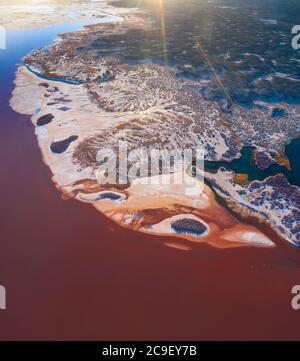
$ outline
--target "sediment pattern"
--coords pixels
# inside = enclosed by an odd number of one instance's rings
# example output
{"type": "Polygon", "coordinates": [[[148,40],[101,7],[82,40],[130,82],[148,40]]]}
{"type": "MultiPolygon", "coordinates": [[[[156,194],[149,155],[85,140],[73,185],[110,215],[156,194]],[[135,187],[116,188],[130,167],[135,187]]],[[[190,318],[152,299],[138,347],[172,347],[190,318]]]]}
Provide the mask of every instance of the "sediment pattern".
{"type": "MultiPolygon", "coordinates": [[[[300,198],[298,188],[290,185],[281,175],[269,178],[261,182],[237,182],[233,173],[220,170],[216,173],[203,173],[210,185],[203,185],[200,179],[194,179],[191,194],[187,194],[188,180],[192,178],[187,169],[173,173],[173,177],[180,177],[185,180],[180,184],[152,182],[158,176],[160,180],[170,174],[146,174],[123,184],[102,184],[98,183],[99,152],[108,149],[117,150],[121,141],[126,141],[130,151],[136,149],[160,149],[171,150],[204,148],[205,160],[228,161],[239,157],[242,147],[249,145],[257,147],[256,162],[262,170],[284,155],[284,145],[300,131],[299,107],[282,103],[275,105],[281,111],[270,111],[266,108],[255,108],[249,109],[236,105],[224,110],[217,102],[207,100],[201,95],[199,82],[178,77],[176,67],[164,66],[149,62],[128,64],[117,56],[100,56],[93,45],[97,40],[134,29],[146,29],[150,26],[147,17],[140,15],[126,17],[121,23],[91,25],[82,31],[62,35],[61,41],[48,48],[35,50],[24,59],[26,66],[19,69],[11,105],[17,111],[31,115],[45,162],[49,165],[53,174],[53,179],[65,198],[75,198],[81,201],[93,204],[95,208],[125,227],[145,232],[188,239],[188,249],[193,243],[206,242],[218,247],[229,247],[246,245],[273,246],[273,242],[255,227],[243,223],[216,201],[212,188],[246,219],[250,214],[274,228],[282,238],[294,244],[300,244],[299,215],[300,198]],[[23,102],[28,93],[33,95],[23,102]]],[[[139,159],[139,166],[146,159],[139,159]]]]}

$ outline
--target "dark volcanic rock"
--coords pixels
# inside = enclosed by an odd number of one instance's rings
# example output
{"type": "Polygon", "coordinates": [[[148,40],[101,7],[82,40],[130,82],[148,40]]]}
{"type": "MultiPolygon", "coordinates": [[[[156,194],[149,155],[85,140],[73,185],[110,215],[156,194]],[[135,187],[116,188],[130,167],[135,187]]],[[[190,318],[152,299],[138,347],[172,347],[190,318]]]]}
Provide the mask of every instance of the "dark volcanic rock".
{"type": "Polygon", "coordinates": [[[50,87],[46,90],[51,93],[55,93],[59,91],[59,88],[55,86],[51,87],[50,87]]]}
{"type": "Polygon", "coordinates": [[[275,161],[267,154],[263,152],[256,152],[254,158],[254,160],[258,168],[262,170],[266,170],[271,165],[275,163],[275,161]]]}
{"type": "Polygon", "coordinates": [[[67,150],[70,144],[74,141],[78,139],[78,136],[70,136],[70,137],[64,140],[55,142],[52,142],[50,148],[52,152],[58,154],[62,153],[67,150]]]}
{"type": "Polygon", "coordinates": [[[51,102],[47,103],[47,106],[50,106],[58,104],[57,102],[51,102]]]}
{"type": "Polygon", "coordinates": [[[38,85],[42,87],[48,88],[49,86],[49,84],[47,83],[39,83],[38,85]]]}
{"type": "Polygon", "coordinates": [[[63,111],[67,111],[71,109],[70,107],[65,106],[63,107],[58,108],[58,110],[63,111]]]}
{"type": "Polygon", "coordinates": [[[40,117],[37,121],[37,126],[43,126],[50,123],[54,118],[54,116],[50,113],[48,114],[46,114],[40,117]]]}
{"type": "Polygon", "coordinates": [[[65,103],[69,103],[73,101],[71,99],[67,99],[63,97],[61,97],[53,99],[58,102],[65,103]]]}

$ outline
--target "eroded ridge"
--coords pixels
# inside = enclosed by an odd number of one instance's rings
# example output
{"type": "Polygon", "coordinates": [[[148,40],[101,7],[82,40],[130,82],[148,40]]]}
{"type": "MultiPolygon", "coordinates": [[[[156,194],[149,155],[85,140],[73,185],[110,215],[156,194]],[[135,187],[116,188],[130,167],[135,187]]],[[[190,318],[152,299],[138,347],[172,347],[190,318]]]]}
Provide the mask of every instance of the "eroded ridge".
{"type": "MultiPolygon", "coordinates": [[[[158,114],[160,110],[167,116],[182,118],[186,120],[182,124],[183,133],[186,133],[186,122],[191,124],[191,129],[198,141],[202,139],[205,146],[208,160],[225,160],[229,161],[240,156],[240,151],[243,146],[253,145],[262,153],[276,161],[279,157],[284,156],[284,146],[300,132],[300,125],[299,106],[280,103],[267,107],[248,109],[233,104],[230,109],[224,110],[215,102],[205,100],[200,93],[200,84],[195,81],[190,81],[177,78],[176,73],[176,68],[164,67],[149,63],[130,66],[121,61],[119,57],[99,55],[99,51],[93,45],[103,37],[108,38],[116,34],[126,33],[130,30],[145,29],[151,30],[151,24],[145,16],[139,15],[127,16],[124,21],[113,24],[102,24],[90,25],[83,31],[62,35],[62,41],[47,49],[39,49],[26,57],[25,61],[32,69],[36,69],[45,76],[61,79],[69,79],[85,84],[93,101],[97,102],[100,107],[109,112],[147,112],[150,116],[158,114]],[[284,116],[276,116],[277,112],[283,112],[284,116]]],[[[117,49],[113,46],[113,51],[122,53],[122,49],[117,49]]],[[[192,137],[190,132],[187,138],[192,137]]]]}
{"type": "Polygon", "coordinates": [[[299,245],[300,241],[300,191],[299,187],[290,185],[285,177],[281,174],[269,177],[263,181],[254,181],[248,184],[237,184],[234,180],[233,173],[221,169],[215,174],[211,174],[207,175],[213,187],[222,197],[226,199],[228,203],[236,212],[241,213],[245,218],[251,216],[257,217],[265,221],[281,235],[290,242],[299,245]]]}

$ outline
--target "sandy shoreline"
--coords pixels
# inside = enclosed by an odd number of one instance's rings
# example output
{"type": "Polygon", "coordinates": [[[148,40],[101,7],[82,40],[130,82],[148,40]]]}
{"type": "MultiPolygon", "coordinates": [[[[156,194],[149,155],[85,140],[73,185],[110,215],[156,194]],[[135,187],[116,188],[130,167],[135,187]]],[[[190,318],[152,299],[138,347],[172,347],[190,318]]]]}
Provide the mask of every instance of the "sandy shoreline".
{"type": "MultiPolygon", "coordinates": [[[[60,41],[45,49],[37,49],[27,56],[25,60],[27,67],[21,66],[18,71],[10,104],[13,109],[22,114],[31,115],[45,163],[50,167],[54,182],[65,198],[73,198],[93,204],[95,208],[124,227],[160,235],[171,235],[195,242],[206,242],[221,247],[241,245],[273,246],[273,242],[259,231],[239,221],[216,203],[214,196],[207,185],[205,193],[213,205],[208,212],[213,224],[208,225],[200,208],[207,209],[197,198],[186,196],[184,186],[179,190],[171,184],[166,188],[159,185],[155,188],[146,186],[140,195],[139,187],[129,184],[124,188],[114,185],[103,185],[98,182],[98,163],[96,159],[100,151],[115,149],[120,141],[129,143],[129,151],[143,147],[172,150],[181,148],[196,149],[202,146],[206,160],[231,160],[237,157],[245,142],[249,142],[249,131],[262,154],[270,152],[280,152],[282,146],[278,141],[271,144],[260,137],[260,128],[256,129],[258,121],[267,126],[274,123],[270,113],[257,109],[249,111],[236,105],[232,116],[224,114],[215,102],[208,102],[197,90],[197,81],[177,78],[175,68],[147,62],[134,65],[127,64],[117,57],[107,56],[99,57],[93,43],[105,36],[124,35],[129,30],[152,30],[152,25],[148,18],[122,9],[114,8],[114,15],[123,14],[123,21],[94,24],[74,33],[60,34],[60,41]],[[189,229],[174,231],[174,224],[185,224],[189,229]],[[245,230],[232,231],[237,223],[244,226],[245,230]],[[205,231],[200,236],[196,230],[204,227],[205,231]],[[235,130],[231,126],[233,121],[237,122],[235,130]],[[212,214],[219,212],[218,221],[212,214]],[[193,217],[196,213],[199,218],[197,223],[193,217]],[[70,83],[58,80],[71,79],[70,83]]],[[[283,176],[274,176],[259,182],[238,181],[237,175],[219,170],[217,174],[205,174],[211,186],[231,207],[245,218],[254,217],[272,227],[283,238],[294,245],[298,245],[297,216],[291,216],[297,208],[299,191],[287,183],[283,176]]],[[[286,110],[290,126],[298,119],[296,109],[286,110]]],[[[275,127],[273,138],[284,140],[287,136],[275,127]]],[[[97,11],[104,13],[111,7],[102,2],[97,5],[97,11]]]]}
{"type": "MultiPolygon", "coordinates": [[[[43,101],[46,88],[37,84],[48,82],[19,70],[27,79],[24,83],[17,77],[16,81],[21,88],[15,88],[17,109],[31,115],[20,115],[7,105],[11,95],[14,67],[4,62],[4,72],[8,75],[1,92],[0,152],[3,171],[0,178],[2,196],[0,224],[1,250],[0,254],[1,282],[7,289],[9,297],[9,308],[1,314],[0,340],[100,340],[185,340],[189,342],[193,340],[299,340],[299,315],[291,306],[291,291],[294,285],[299,284],[299,249],[277,239],[271,227],[258,224],[257,219],[248,217],[245,221],[265,234],[280,247],[269,248],[241,247],[223,249],[204,243],[194,242],[180,238],[171,233],[167,236],[151,235],[120,226],[91,206],[90,199],[99,194],[93,183],[82,183],[70,194],[58,191],[51,179],[53,175],[43,159],[39,142],[50,142],[35,134],[44,132],[37,125],[58,135],[50,126],[52,122],[49,110],[54,111],[62,124],[70,111],[57,110],[64,107],[79,108],[82,101],[77,102],[76,93],[86,100],[85,92],[70,90],[72,86],[63,88],[76,100],[47,106],[43,101]],[[82,197],[81,203],[75,198],[63,202],[60,195],[72,197],[82,197]],[[42,103],[43,109],[37,109],[29,94],[37,98],[37,106],[42,103]]],[[[231,230],[235,232],[252,230],[244,225],[240,210],[236,208],[234,213],[223,197],[214,194],[221,215],[227,214],[239,220],[231,230]]],[[[155,218],[158,224],[166,218],[169,231],[172,215],[150,211],[143,217],[146,225],[155,218]]],[[[218,221],[217,214],[213,213],[213,222],[204,217],[210,208],[203,208],[204,225],[218,221]]],[[[50,90],[61,86],[61,82],[52,82],[50,90]]],[[[228,227],[222,232],[234,236],[228,227]]],[[[149,204],[152,198],[138,200],[149,204]]],[[[114,195],[121,193],[119,189],[109,192],[114,195]]],[[[190,211],[185,210],[189,218],[194,218],[190,211]]],[[[102,117],[101,122],[107,126],[106,118],[102,117]]],[[[61,133],[69,137],[71,133],[61,133]]]]}
{"type": "Polygon", "coordinates": [[[173,185],[157,186],[133,184],[125,192],[117,191],[121,196],[125,193],[127,199],[122,202],[109,200],[93,201],[98,195],[112,189],[103,187],[97,184],[93,168],[86,168],[78,172],[78,168],[72,161],[72,155],[78,143],[83,139],[93,135],[95,131],[100,132],[113,125],[117,126],[131,118],[130,113],[109,113],[100,109],[94,104],[90,102],[86,89],[83,85],[74,85],[43,80],[30,72],[25,67],[21,67],[16,78],[16,86],[10,104],[15,111],[25,114],[32,115],[32,121],[36,128],[36,133],[43,156],[44,161],[50,168],[53,175],[53,180],[56,185],[63,193],[65,198],[75,197],[81,201],[91,203],[96,209],[124,227],[137,230],[146,233],[184,238],[192,243],[183,245],[179,240],[167,244],[178,248],[191,249],[193,243],[206,242],[221,248],[236,247],[253,245],[264,247],[275,245],[255,227],[242,224],[216,203],[212,191],[206,186],[202,196],[187,197],[185,193],[185,185],[177,186],[173,185]],[[199,236],[187,233],[183,234],[177,233],[172,229],[172,223],[176,219],[196,219],[200,222],[204,219],[208,229],[208,234],[199,236]],[[67,151],[61,154],[53,154],[50,149],[53,142],[67,138],[71,133],[79,137],[71,143],[67,151]],[[54,120],[43,127],[36,124],[47,113],[52,115],[54,120]],[[59,109],[65,104],[71,108],[66,112],[59,109]],[[53,98],[61,100],[52,105],[48,105],[53,98]],[[153,209],[162,210],[155,213],[153,209]],[[70,103],[65,101],[71,99],[70,103]],[[29,92],[32,96],[28,97],[29,92]]]}

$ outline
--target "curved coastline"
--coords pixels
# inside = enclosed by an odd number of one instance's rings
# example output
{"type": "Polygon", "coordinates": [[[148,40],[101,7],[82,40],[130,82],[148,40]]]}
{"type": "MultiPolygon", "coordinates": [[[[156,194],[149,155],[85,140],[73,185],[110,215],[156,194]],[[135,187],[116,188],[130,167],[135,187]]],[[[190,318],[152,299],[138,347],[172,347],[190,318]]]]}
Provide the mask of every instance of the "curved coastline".
{"type": "MultiPolygon", "coordinates": [[[[93,136],[94,129],[92,125],[89,124],[87,119],[85,119],[86,115],[82,115],[82,125],[80,125],[80,129],[85,128],[83,133],[78,136],[73,134],[66,134],[63,130],[60,135],[54,127],[52,131],[55,136],[55,142],[62,145],[63,139],[72,139],[73,144],[70,147],[64,156],[63,161],[67,166],[68,175],[61,173],[57,175],[57,170],[61,171],[60,166],[56,163],[60,161],[52,156],[54,155],[48,153],[49,148],[51,150],[51,146],[49,147],[49,140],[46,139],[51,137],[48,132],[55,122],[45,125],[45,127],[41,127],[37,133],[39,143],[44,144],[41,147],[45,163],[51,167],[55,182],[64,192],[72,194],[74,190],[74,186],[66,186],[69,180],[70,184],[81,179],[84,174],[88,178],[92,172],[89,168],[78,177],[77,171],[72,159],[67,158],[67,154],[74,152],[79,143],[83,141],[85,137],[89,137],[93,136]],[[72,173],[77,175],[73,177],[72,173]]],[[[74,89],[70,92],[69,86],[78,85],[80,97],[84,97],[84,102],[80,105],[80,101],[76,106],[87,106],[90,101],[90,93],[88,94],[83,86],[87,82],[75,80],[70,78],[45,77],[40,73],[35,71],[28,66],[26,70],[33,75],[45,80],[49,83],[56,82],[60,84],[58,91],[60,97],[55,98],[51,109],[54,113],[57,120],[61,120],[65,115],[61,116],[62,112],[61,111],[62,107],[64,101],[59,100],[65,96],[69,97],[73,107],[78,95],[74,89]],[[57,108],[59,104],[61,108],[57,108]]],[[[117,222],[128,228],[133,228],[145,232],[150,232],[149,228],[137,227],[135,219],[132,225],[128,217],[123,215],[120,220],[119,209],[112,211],[115,206],[107,203],[103,206],[97,203],[96,208],[117,222]]],[[[104,130],[108,127],[110,121],[114,124],[118,125],[124,122],[124,118],[121,123],[119,120],[113,118],[109,119],[109,114],[107,114],[107,110],[100,110],[95,106],[89,110],[89,114],[96,114],[95,117],[94,124],[96,124],[96,120],[102,121],[103,117],[108,117],[106,123],[101,126],[104,130]]],[[[47,90],[43,89],[39,89],[38,94],[43,97],[47,94],[47,108],[44,100],[40,100],[43,106],[38,107],[42,110],[38,113],[30,112],[34,114],[33,119],[33,123],[36,124],[37,116],[41,116],[46,109],[50,112],[49,108],[51,103],[50,100],[52,95],[45,93],[47,90]]],[[[25,110],[20,109],[20,104],[16,104],[19,102],[18,97],[15,91],[12,102],[12,107],[21,113],[25,110]]],[[[72,110],[66,109],[67,117],[70,114],[77,118],[77,113],[80,109],[71,109],[72,110]]],[[[143,212],[143,202],[141,202],[139,212],[143,212]]],[[[130,119],[129,114],[127,115],[123,113],[122,117],[130,119]]],[[[154,233],[161,235],[165,233],[158,230],[154,233]]],[[[186,205],[188,204],[187,199],[181,200],[186,205]]],[[[181,237],[183,234],[177,234],[173,236],[181,237]]],[[[214,244],[214,240],[210,240],[209,243],[214,244]]],[[[19,79],[19,80],[22,87],[22,79],[19,79]]],[[[154,207],[160,207],[157,203],[154,207]]],[[[244,242],[236,242],[240,245],[244,242]]],[[[75,131],[75,129],[71,132],[78,134],[75,131]]],[[[62,153],[63,153],[68,149],[64,149],[62,153]]],[[[127,210],[125,206],[125,212],[129,211],[127,210]]],[[[168,231],[166,234],[171,235],[168,231]]],[[[34,104],[35,110],[36,108],[36,104],[34,104]]],[[[269,244],[267,240],[265,244],[269,244]]],[[[196,240],[192,239],[190,240],[194,241],[196,240]]],[[[224,238],[223,241],[226,243],[224,238]]],[[[179,200],[176,200],[175,203],[179,200]]]]}
{"type": "Polygon", "coordinates": [[[76,80],[60,77],[52,77],[46,76],[43,74],[39,72],[32,69],[31,69],[30,65],[25,65],[26,69],[33,74],[38,77],[44,80],[61,83],[64,83],[72,85],[80,85],[84,83],[83,81],[76,80]]]}

